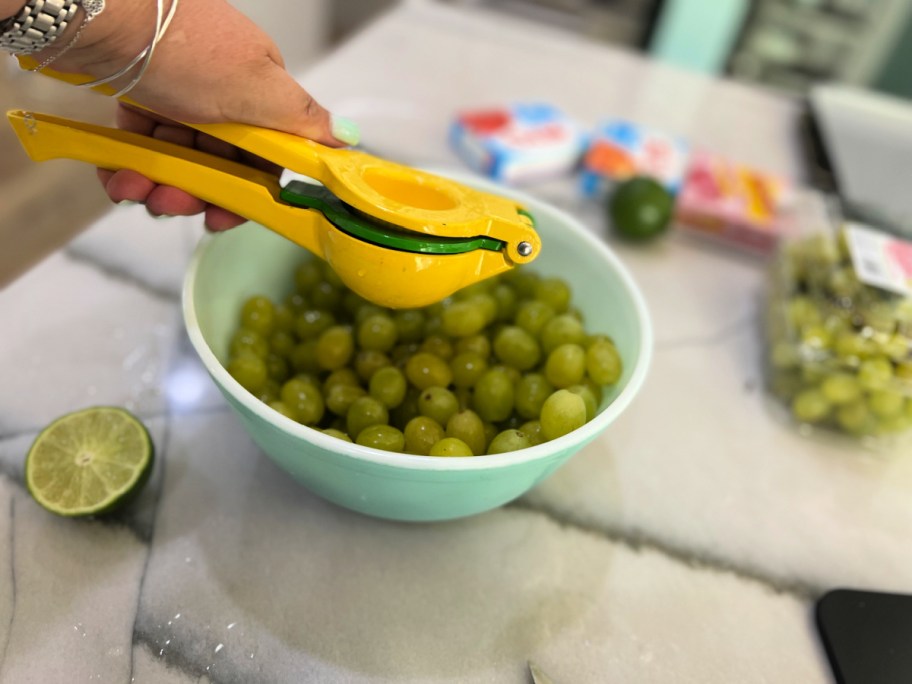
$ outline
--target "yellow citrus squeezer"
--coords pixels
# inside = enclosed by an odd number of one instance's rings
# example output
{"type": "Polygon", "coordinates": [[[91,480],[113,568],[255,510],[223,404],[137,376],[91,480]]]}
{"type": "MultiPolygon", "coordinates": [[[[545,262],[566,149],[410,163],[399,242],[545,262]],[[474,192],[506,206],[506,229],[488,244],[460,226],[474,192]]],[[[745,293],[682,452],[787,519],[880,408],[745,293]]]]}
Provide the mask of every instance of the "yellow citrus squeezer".
{"type": "MultiPolygon", "coordinates": [[[[290,134],[243,124],[184,124],[270,161],[278,166],[316,180],[323,185],[292,181],[282,188],[279,176],[213,155],[146,136],[32,112],[11,111],[6,114],[27,153],[35,162],[67,157],[111,170],[131,169],[160,184],[174,186],[271,229],[327,261],[350,289],[374,303],[393,308],[412,308],[437,302],[466,286],[533,260],[542,248],[531,217],[519,203],[422,171],[387,161],[359,151],[330,148],[290,134]]],[[[73,83],[86,82],[88,78],[46,71],[42,73],[73,83]]]]}

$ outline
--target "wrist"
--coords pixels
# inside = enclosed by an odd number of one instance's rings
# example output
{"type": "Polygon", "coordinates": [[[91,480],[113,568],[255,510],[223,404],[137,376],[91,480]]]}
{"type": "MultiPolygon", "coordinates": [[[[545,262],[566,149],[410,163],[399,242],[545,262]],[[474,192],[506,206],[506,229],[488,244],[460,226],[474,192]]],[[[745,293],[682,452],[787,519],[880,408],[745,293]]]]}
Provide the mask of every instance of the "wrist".
{"type": "Polygon", "coordinates": [[[25,5],[24,0],[0,0],[0,25],[19,14],[25,5]]]}

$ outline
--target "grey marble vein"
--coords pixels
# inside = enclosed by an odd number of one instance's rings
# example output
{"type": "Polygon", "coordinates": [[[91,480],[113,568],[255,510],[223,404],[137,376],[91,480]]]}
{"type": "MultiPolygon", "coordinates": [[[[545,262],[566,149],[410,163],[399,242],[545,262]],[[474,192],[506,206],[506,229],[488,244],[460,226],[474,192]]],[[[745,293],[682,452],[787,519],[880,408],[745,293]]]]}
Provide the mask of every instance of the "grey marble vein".
{"type": "Polygon", "coordinates": [[[11,637],[16,610],[16,570],[15,547],[15,499],[10,496],[9,505],[9,513],[8,520],[9,530],[8,541],[10,596],[9,616],[6,633],[0,658],[0,679],[2,679],[4,667],[11,637]]]}

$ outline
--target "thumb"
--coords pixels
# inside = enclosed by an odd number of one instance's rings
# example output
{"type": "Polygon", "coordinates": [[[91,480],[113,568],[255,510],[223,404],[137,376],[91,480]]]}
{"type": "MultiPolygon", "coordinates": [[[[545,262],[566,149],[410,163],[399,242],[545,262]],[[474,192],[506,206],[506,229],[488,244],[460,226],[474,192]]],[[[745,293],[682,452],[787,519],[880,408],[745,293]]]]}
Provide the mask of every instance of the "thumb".
{"type": "Polygon", "coordinates": [[[228,120],[284,131],[334,147],[357,145],[360,139],[360,131],[355,123],[348,119],[331,114],[297,83],[285,69],[273,62],[271,68],[259,70],[255,78],[234,81],[239,88],[229,88],[224,97],[227,101],[222,108],[223,115],[228,120]]]}

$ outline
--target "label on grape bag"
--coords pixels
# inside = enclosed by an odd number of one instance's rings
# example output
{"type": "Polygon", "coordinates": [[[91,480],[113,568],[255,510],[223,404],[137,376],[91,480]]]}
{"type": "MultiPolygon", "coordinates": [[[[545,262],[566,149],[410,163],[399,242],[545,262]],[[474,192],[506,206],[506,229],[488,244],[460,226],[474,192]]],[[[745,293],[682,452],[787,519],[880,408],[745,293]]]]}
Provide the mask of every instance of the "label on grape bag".
{"type": "Polygon", "coordinates": [[[859,280],[864,284],[906,296],[912,296],[912,243],[859,223],[846,223],[847,239],[855,272],[859,280]]]}

